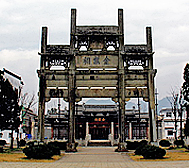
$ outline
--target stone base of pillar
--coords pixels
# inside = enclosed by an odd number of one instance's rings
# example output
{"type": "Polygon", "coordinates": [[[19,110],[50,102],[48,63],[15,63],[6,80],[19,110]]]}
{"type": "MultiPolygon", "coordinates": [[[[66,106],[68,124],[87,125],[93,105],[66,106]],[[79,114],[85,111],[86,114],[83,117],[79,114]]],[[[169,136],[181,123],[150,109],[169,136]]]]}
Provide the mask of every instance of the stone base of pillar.
{"type": "Polygon", "coordinates": [[[66,146],[66,151],[64,152],[77,152],[76,146],[77,147],[76,143],[67,143],[66,146]]]}
{"type": "Polygon", "coordinates": [[[128,152],[128,150],[126,146],[126,143],[118,143],[118,148],[114,151],[117,152],[128,152]]]}

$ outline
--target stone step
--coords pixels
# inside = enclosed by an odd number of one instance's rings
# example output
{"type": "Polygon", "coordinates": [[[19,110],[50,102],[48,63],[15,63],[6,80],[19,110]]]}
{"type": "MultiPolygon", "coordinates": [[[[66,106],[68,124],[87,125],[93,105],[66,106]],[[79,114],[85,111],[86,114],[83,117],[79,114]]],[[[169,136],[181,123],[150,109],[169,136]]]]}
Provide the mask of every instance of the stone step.
{"type": "Polygon", "coordinates": [[[110,140],[91,140],[88,142],[88,146],[111,146],[111,144],[110,140]]]}

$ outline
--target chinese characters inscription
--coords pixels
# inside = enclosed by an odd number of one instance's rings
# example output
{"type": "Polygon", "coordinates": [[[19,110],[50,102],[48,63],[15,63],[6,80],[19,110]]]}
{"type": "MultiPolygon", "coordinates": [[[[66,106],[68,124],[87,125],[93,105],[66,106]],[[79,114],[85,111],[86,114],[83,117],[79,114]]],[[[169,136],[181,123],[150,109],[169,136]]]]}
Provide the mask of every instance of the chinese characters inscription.
{"type": "Polygon", "coordinates": [[[97,56],[93,57],[89,57],[91,56],[87,57],[87,56],[83,58],[83,64],[86,65],[109,65],[110,61],[111,61],[108,57],[107,55],[104,59],[99,59],[101,58],[97,56]]]}

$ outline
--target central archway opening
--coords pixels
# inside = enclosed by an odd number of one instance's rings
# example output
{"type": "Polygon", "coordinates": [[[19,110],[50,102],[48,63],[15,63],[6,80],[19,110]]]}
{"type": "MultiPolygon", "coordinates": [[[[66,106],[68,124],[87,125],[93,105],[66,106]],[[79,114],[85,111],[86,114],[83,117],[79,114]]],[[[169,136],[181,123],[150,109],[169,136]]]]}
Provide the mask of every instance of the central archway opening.
{"type": "MultiPolygon", "coordinates": [[[[91,141],[92,140],[110,140],[110,137],[114,136],[115,133],[114,133],[116,129],[116,137],[117,139],[118,129],[119,128],[115,129],[114,126],[114,125],[118,125],[118,115],[117,104],[109,98],[110,99],[104,98],[93,98],[89,99],[83,99],[83,122],[86,123],[86,137],[89,137],[91,141]]],[[[77,121],[77,116],[76,119],[77,121]]]]}

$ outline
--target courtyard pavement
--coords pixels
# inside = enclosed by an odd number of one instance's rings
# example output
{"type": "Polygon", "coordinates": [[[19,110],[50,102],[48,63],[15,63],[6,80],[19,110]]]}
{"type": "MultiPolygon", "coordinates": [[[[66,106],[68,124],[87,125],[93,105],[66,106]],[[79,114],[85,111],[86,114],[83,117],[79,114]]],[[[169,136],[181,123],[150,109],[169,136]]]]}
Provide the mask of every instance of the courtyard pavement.
{"type": "Polygon", "coordinates": [[[77,153],[65,153],[65,156],[63,157],[59,160],[55,162],[51,163],[27,162],[0,162],[0,168],[170,168],[168,167],[175,168],[184,168],[189,167],[189,161],[173,161],[167,162],[169,161],[157,162],[136,162],[132,160],[124,153],[118,153],[114,152],[116,148],[114,147],[79,147],[77,153]]]}

